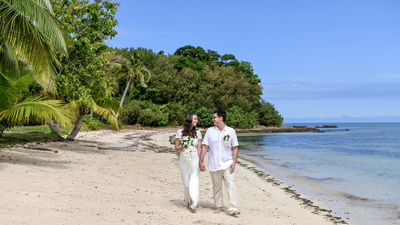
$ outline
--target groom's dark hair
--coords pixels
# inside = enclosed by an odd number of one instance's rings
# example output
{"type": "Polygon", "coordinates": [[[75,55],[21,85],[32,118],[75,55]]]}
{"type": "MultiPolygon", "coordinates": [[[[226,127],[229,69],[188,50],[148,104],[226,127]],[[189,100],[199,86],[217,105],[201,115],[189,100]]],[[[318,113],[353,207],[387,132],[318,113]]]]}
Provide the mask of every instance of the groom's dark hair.
{"type": "Polygon", "coordinates": [[[215,109],[214,114],[216,113],[218,117],[223,117],[223,121],[225,122],[226,120],[226,116],[227,118],[226,112],[223,110],[216,110],[215,109]]]}

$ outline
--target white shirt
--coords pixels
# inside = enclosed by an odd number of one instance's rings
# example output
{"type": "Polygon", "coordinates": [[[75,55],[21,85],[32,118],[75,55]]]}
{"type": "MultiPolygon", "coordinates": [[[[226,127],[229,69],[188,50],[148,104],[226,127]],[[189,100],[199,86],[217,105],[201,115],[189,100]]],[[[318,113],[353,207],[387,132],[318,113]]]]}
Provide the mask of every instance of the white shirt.
{"type": "Polygon", "coordinates": [[[208,160],[209,158],[209,170],[211,171],[224,170],[230,166],[233,163],[232,148],[233,147],[239,146],[235,130],[232,128],[225,125],[222,131],[220,131],[217,126],[212,127],[207,130],[203,140],[203,144],[209,146],[208,160]]]}

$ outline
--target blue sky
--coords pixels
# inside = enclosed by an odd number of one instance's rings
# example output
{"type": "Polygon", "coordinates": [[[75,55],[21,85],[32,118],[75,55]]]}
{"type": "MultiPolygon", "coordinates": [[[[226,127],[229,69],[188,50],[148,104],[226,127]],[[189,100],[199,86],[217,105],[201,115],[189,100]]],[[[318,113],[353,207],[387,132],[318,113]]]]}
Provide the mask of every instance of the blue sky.
{"type": "Polygon", "coordinates": [[[336,118],[339,123],[342,118],[361,118],[374,120],[378,117],[400,122],[400,39],[400,1],[396,0],[326,0],[304,1],[300,0],[230,1],[221,0],[217,1],[204,0],[200,1],[153,1],[119,0],[120,5],[116,16],[119,23],[116,28],[118,35],[107,43],[114,47],[142,47],[173,54],[177,48],[187,45],[199,46],[216,51],[221,54],[232,53],[240,60],[251,62],[262,81],[264,99],[274,104],[279,112],[284,116],[285,122],[319,120],[336,118]]]}

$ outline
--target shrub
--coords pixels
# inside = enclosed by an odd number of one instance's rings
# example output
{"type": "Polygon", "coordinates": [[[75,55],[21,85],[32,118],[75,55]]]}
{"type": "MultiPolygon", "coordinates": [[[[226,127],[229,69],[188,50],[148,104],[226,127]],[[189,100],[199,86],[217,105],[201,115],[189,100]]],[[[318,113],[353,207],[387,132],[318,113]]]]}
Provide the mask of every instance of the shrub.
{"type": "Polygon", "coordinates": [[[168,113],[168,122],[169,124],[174,126],[183,124],[186,114],[188,114],[186,106],[179,103],[168,103],[162,109],[163,112],[168,113]]]}
{"type": "Polygon", "coordinates": [[[166,126],[168,123],[168,113],[161,110],[161,106],[153,103],[150,101],[145,101],[133,100],[126,105],[123,109],[121,115],[121,119],[124,124],[134,125],[139,124],[145,126],[166,126]]]}
{"type": "Polygon", "coordinates": [[[90,115],[86,115],[83,120],[84,126],[88,128],[90,130],[97,130],[105,127],[105,123],[104,123],[99,119],[95,117],[90,118],[90,115]]]}
{"type": "Polygon", "coordinates": [[[283,121],[283,118],[278,112],[275,108],[274,105],[268,102],[262,102],[262,104],[259,110],[258,111],[258,118],[260,125],[269,126],[281,126],[283,121]]]}
{"type": "Polygon", "coordinates": [[[196,114],[198,118],[198,122],[197,126],[200,127],[209,127],[213,126],[212,116],[213,116],[214,109],[207,108],[205,107],[200,107],[196,112],[196,114]]]}
{"type": "Polygon", "coordinates": [[[252,127],[256,126],[258,123],[257,118],[249,113],[245,112],[244,110],[237,106],[234,106],[226,110],[227,115],[227,119],[226,124],[229,126],[234,128],[239,127],[243,128],[252,127]]]}

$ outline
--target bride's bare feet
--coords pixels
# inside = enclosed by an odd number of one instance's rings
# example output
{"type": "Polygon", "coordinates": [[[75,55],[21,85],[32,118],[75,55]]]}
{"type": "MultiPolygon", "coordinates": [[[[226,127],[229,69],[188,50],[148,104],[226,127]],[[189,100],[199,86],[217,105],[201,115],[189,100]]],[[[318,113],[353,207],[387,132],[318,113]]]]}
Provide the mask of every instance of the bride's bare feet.
{"type": "Polygon", "coordinates": [[[192,203],[191,199],[190,202],[188,204],[188,208],[191,213],[196,213],[195,209],[192,209],[191,207],[192,203]]]}
{"type": "Polygon", "coordinates": [[[240,215],[240,211],[235,211],[231,213],[232,216],[236,216],[240,215]]]}
{"type": "Polygon", "coordinates": [[[214,213],[218,213],[222,211],[222,209],[223,208],[219,207],[214,211],[214,213]]]}

